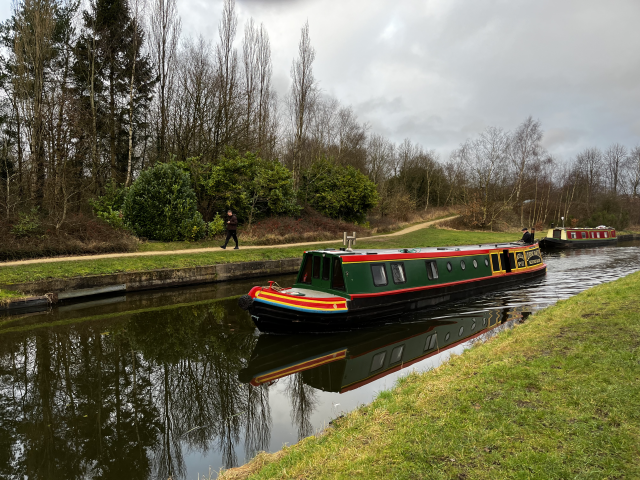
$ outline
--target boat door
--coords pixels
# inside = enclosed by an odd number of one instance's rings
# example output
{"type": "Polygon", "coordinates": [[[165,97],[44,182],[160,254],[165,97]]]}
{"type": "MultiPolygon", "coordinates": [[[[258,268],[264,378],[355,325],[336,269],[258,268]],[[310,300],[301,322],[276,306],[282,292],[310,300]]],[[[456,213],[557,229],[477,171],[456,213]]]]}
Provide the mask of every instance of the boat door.
{"type": "Polygon", "coordinates": [[[330,272],[331,261],[329,256],[322,252],[309,252],[305,254],[303,269],[302,267],[299,275],[298,282],[308,284],[318,288],[327,289],[329,288],[330,272]]]}
{"type": "Polygon", "coordinates": [[[312,286],[323,289],[329,289],[330,273],[330,256],[322,252],[313,252],[312,263],[312,286]]]}
{"type": "Polygon", "coordinates": [[[502,253],[501,257],[503,270],[509,273],[516,268],[515,258],[515,254],[506,249],[502,253]]]}

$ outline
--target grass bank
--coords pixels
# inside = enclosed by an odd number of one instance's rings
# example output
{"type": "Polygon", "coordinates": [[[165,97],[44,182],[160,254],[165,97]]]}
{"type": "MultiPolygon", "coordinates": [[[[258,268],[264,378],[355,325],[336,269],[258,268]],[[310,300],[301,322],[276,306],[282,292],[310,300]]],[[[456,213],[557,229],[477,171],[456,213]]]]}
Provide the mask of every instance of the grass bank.
{"type": "MultiPolygon", "coordinates": [[[[165,268],[179,268],[227,263],[263,260],[276,260],[297,257],[310,248],[338,247],[342,244],[334,241],[321,245],[265,248],[246,250],[224,250],[202,253],[190,253],[149,256],[62,261],[53,263],[39,263],[0,267],[0,284],[10,285],[15,283],[30,282],[54,278],[67,278],[81,276],[112,274],[122,272],[141,271],[165,268]]],[[[359,242],[357,248],[393,248],[448,245],[462,245],[472,243],[505,241],[514,239],[514,234],[494,233],[481,233],[427,228],[399,236],[375,238],[359,242]]]]}
{"type": "Polygon", "coordinates": [[[272,456],[263,453],[250,464],[220,477],[261,479],[282,478],[507,479],[559,479],[640,478],[640,315],[640,272],[619,280],[593,288],[534,315],[524,324],[470,350],[431,372],[404,377],[393,390],[381,392],[374,402],[339,419],[322,436],[309,438],[272,456]]]}
{"type": "Polygon", "coordinates": [[[10,302],[10,301],[25,298],[25,295],[19,292],[5,289],[0,289],[0,306],[3,306],[10,302]]]}

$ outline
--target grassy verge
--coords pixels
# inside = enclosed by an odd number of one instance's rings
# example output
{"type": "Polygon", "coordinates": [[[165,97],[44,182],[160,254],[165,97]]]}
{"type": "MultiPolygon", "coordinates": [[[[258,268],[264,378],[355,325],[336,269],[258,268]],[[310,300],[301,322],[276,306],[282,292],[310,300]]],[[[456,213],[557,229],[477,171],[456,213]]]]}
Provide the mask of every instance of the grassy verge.
{"type": "MultiPolygon", "coordinates": [[[[326,245],[315,245],[308,247],[269,248],[248,250],[230,250],[201,253],[171,254],[157,256],[113,258],[30,264],[7,267],[0,267],[0,284],[11,284],[36,281],[52,278],[66,278],[78,276],[101,275],[132,271],[139,271],[166,268],[179,268],[226,263],[262,260],[274,260],[298,257],[308,248],[340,247],[341,243],[328,241],[326,245]]],[[[357,248],[392,248],[447,245],[460,245],[472,243],[506,241],[514,238],[512,234],[496,233],[479,233],[428,228],[398,236],[366,240],[358,243],[357,248]]]]}
{"type": "Polygon", "coordinates": [[[10,290],[0,289],[0,306],[3,306],[10,302],[10,301],[22,298],[25,298],[25,295],[19,292],[10,290]]]}
{"type": "Polygon", "coordinates": [[[528,479],[570,478],[575,479],[640,478],[640,318],[637,313],[640,308],[640,272],[614,282],[596,287],[534,315],[526,323],[466,352],[433,371],[406,376],[392,391],[381,392],[374,402],[334,422],[335,426],[319,437],[310,437],[278,454],[273,462],[266,453],[255,459],[256,470],[250,464],[221,478],[241,478],[252,472],[251,479],[284,478],[368,478],[489,479],[517,478],[528,479]]]}

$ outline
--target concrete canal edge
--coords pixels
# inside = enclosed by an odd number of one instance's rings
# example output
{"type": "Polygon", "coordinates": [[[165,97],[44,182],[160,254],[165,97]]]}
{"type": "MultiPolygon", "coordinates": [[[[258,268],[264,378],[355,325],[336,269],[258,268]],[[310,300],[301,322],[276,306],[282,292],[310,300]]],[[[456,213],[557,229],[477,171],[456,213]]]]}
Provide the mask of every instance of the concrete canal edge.
{"type": "Polygon", "coordinates": [[[627,234],[625,235],[620,235],[617,237],[618,241],[627,241],[640,240],[640,234],[627,234]]]}
{"type": "Polygon", "coordinates": [[[302,258],[291,258],[279,260],[267,260],[171,269],[159,269],[146,271],[128,272],[106,275],[85,276],[62,279],[53,279],[27,283],[0,285],[0,289],[11,290],[34,296],[9,301],[0,306],[0,311],[31,309],[35,307],[45,307],[61,300],[74,299],[110,293],[139,291],[202,284],[285,274],[297,273],[301,263],[302,258]]]}

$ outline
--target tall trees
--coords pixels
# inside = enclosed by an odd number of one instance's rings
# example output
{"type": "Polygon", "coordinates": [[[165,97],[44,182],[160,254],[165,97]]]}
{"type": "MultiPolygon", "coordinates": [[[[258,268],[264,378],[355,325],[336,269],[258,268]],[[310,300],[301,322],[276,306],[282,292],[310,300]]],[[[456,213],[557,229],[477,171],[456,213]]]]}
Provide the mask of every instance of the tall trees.
{"type": "Polygon", "coordinates": [[[515,173],[515,202],[520,206],[520,226],[524,228],[524,204],[521,196],[524,182],[532,163],[539,158],[542,152],[541,142],[543,135],[540,122],[534,120],[530,115],[516,130],[513,135],[510,144],[510,157],[515,173]]]}
{"type": "Polygon", "coordinates": [[[167,145],[166,141],[168,124],[168,109],[176,68],[178,43],[181,31],[181,20],[178,15],[176,0],[153,0],[149,19],[150,27],[150,47],[154,60],[158,84],[157,107],[156,148],[155,157],[164,162],[167,158],[167,145]]]}
{"type": "Polygon", "coordinates": [[[303,145],[318,94],[318,86],[313,73],[313,62],[315,58],[315,50],[311,45],[308,20],[301,30],[301,36],[298,48],[298,58],[293,61],[291,69],[291,76],[292,84],[288,99],[288,105],[292,128],[292,140],[293,148],[291,162],[295,184],[297,188],[301,170],[303,145]]]}
{"type": "Polygon", "coordinates": [[[627,156],[627,148],[617,143],[612,145],[604,152],[603,159],[606,170],[609,191],[616,195],[620,184],[622,170],[627,156]]]}
{"type": "Polygon", "coordinates": [[[55,25],[55,5],[53,0],[24,0],[15,6],[14,20],[15,84],[15,89],[24,109],[24,117],[28,117],[31,162],[35,169],[33,190],[36,203],[42,207],[44,198],[45,164],[45,108],[44,104],[46,73],[54,50],[52,45],[55,25]]]}
{"type": "Polygon", "coordinates": [[[135,3],[135,17],[131,17],[130,4],[124,0],[95,0],[83,14],[83,32],[77,44],[78,57],[74,67],[79,95],[86,98],[89,107],[93,133],[92,158],[94,179],[100,181],[101,164],[104,159],[109,171],[108,178],[117,183],[128,183],[130,179],[137,131],[144,119],[143,110],[147,109],[151,99],[151,94],[155,81],[150,60],[143,50],[144,36],[140,19],[140,4],[135,3]],[[106,158],[100,158],[101,152],[106,152],[106,158]]]}

